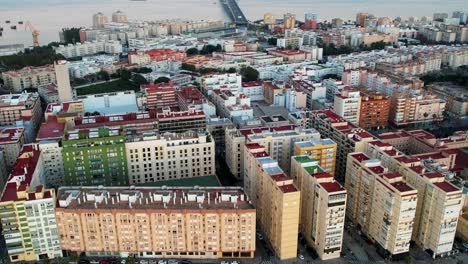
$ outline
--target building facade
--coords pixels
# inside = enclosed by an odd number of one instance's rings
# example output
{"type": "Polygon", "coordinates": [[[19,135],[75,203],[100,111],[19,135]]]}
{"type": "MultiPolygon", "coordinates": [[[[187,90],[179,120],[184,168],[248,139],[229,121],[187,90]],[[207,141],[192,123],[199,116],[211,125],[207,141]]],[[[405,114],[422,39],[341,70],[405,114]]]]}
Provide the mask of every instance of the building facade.
{"type": "Polygon", "coordinates": [[[206,188],[180,187],[169,188],[145,187],[132,188],[124,187],[61,187],[58,192],[58,204],[56,212],[59,233],[63,250],[97,256],[115,256],[126,257],[133,253],[145,258],[197,258],[204,259],[233,258],[253,258],[255,250],[256,211],[249,202],[241,189],[237,187],[206,188]]]}

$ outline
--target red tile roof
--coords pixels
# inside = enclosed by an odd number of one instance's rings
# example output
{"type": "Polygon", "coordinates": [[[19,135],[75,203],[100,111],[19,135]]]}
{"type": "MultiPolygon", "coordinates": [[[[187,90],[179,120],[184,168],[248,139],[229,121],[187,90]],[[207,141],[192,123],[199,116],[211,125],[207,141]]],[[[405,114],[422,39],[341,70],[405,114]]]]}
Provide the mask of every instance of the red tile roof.
{"type": "Polygon", "coordinates": [[[442,190],[447,193],[460,191],[460,189],[459,189],[450,183],[446,181],[442,181],[444,182],[437,182],[433,184],[442,190]]]}
{"type": "Polygon", "coordinates": [[[296,192],[297,191],[296,187],[292,184],[287,184],[289,185],[285,185],[279,186],[279,189],[284,193],[296,192]]]}
{"type": "Polygon", "coordinates": [[[323,187],[328,193],[341,192],[345,190],[338,182],[322,182],[324,183],[319,183],[321,187],[323,187]]]}
{"type": "Polygon", "coordinates": [[[351,154],[351,156],[360,162],[365,161],[370,159],[369,157],[362,153],[354,153],[356,154],[351,154]]]}
{"type": "Polygon", "coordinates": [[[405,183],[405,182],[400,181],[398,182],[397,182],[390,184],[398,190],[398,191],[402,192],[406,192],[414,190],[414,188],[413,188],[405,183]]]}
{"type": "Polygon", "coordinates": [[[56,116],[52,116],[48,118],[46,122],[42,124],[39,130],[38,134],[36,138],[36,141],[55,139],[59,139],[63,138],[65,127],[65,123],[59,123],[56,116]]]}

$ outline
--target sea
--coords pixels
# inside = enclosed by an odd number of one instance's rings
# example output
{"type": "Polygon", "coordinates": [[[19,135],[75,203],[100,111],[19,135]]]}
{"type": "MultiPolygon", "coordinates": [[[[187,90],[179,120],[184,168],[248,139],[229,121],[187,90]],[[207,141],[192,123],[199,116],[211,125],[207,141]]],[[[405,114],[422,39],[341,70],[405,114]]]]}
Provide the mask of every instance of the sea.
{"type": "MultiPolygon", "coordinates": [[[[229,20],[218,0],[142,0],[138,1],[126,0],[0,0],[0,27],[4,28],[3,35],[0,39],[0,45],[21,43],[27,47],[32,45],[31,33],[23,25],[19,25],[18,21],[29,21],[40,33],[39,39],[41,46],[50,42],[59,40],[59,31],[66,27],[86,27],[92,25],[92,14],[102,12],[111,17],[112,12],[120,10],[126,13],[129,20],[156,20],[174,18],[200,20],[204,19],[229,20]],[[17,25],[16,31],[9,28],[13,25],[17,25]],[[5,20],[10,20],[12,24],[6,24],[5,20]]],[[[319,21],[330,20],[337,17],[354,20],[356,12],[368,12],[378,16],[402,17],[417,16],[431,16],[436,12],[447,12],[451,14],[454,10],[468,11],[468,2],[464,0],[328,0],[237,0],[248,20],[257,20],[262,18],[265,13],[273,13],[279,17],[288,12],[296,14],[299,20],[303,19],[304,13],[317,13],[319,21]]]]}

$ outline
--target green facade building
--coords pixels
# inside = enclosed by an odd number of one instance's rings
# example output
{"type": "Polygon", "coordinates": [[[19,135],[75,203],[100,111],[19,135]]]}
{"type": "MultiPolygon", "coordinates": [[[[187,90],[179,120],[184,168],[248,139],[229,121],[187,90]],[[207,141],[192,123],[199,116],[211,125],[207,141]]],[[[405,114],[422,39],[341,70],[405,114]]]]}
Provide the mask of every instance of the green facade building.
{"type": "Polygon", "coordinates": [[[64,180],[66,185],[80,186],[93,185],[102,185],[111,186],[128,185],[127,169],[124,137],[120,129],[112,129],[103,127],[96,129],[86,129],[69,131],[62,142],[63,146],[62,154],[64,163],[64,180]]]}

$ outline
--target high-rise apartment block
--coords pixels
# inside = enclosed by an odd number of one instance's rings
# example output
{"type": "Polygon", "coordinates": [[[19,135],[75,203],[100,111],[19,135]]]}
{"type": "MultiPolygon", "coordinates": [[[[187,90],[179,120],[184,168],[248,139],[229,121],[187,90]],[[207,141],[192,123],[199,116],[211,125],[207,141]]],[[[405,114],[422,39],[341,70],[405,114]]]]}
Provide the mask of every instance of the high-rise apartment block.
{"type": "Polygon", "coordinates": [[[52,65],[45,65],[47,66],[35,67],[26,67],[20,70],[3,72],[2,74],[2,78],[6,87],[11,90],[15,92],[20,92],[28,88],[36,88],[42,85],[45,85],[56,81],[54,69],[52,65]]]}
{"type": "Polygon", "coordinates": [[[20,155],[12,170],[4,190],[0,199],[0,220],[2,227],[2,234],[5,238],[6,248],[11,262],[23,263],[27,261],[36,261],[47,258],[51,259],[61,257],[62,253],[57,228],[54,209],[55,201],[55,193],[54,189],[47,189],[43,187],[44,173],[42,165],[43,160],[37,144],[24,146],[20,155]]]}
{"type": "Polygon", "coordinates": [[[288,13],[286,14],[284,14],[283,21],[284,29],[291,29],[295,28],[296,24],[296,16],[294,14],[288,13]]]}
{"type": "Polygon", "coordinates": [[[340,94],[335,95],[334,102],[334,106],[333,108],[336,113],[351,123],[355,125],[359,124],[360,113],[361,107],[361,92],[357,90],[347,89],[343,89],[340,94]]]}
{"type": "Polygon", "coordinates": [[[108,255],[126,257],[133,253],[145,258],[194,258],[207,259],[230,258],[253,258],[255,249],[256,212],[241,189],[236,187],[197,188],[189,187],[160,188],[156,187],[99,187],[63,187],[58,190],[56,214],[58,229],[63,250],[80,253],[84,252],[90,255],[104,256],[108,255]]]}
{"type": "Polygon", "coordinates": [[[108,23],[108,17],[103,14],[104,13],[99,12],[93,15],[93,28],[97,29],[101,29],[104,28],[104,24],[108,23]]]}
{"type": "Polygon", "coordinates": [[[127,15],[123,12],[119,10],[112,14],[112,22],[121,23],[123,23],[128,22],[127,15]]]}
{"type": "Polygon", "coordinates": [[[396,94],[392,96],[390,106],[390,122],[398,126],[421,122],[428,122],[442,120],[446,105],[446,101],[434,95],[423,95],[401,94],[396,94]]]}
{"type": "Polygon", "coordinates": [[[121,133],[121,129],[102,128],[96,129],[68,131],[62,143],[63,148],[62,152],[64,165],[64,178],[65,184],[81,186],[86,185],[128,185],[127,167],[124,136],[121,133]]]}
{"type": "Polygon", "coordinates": [[[25,141],[27,143],[33,142],[35,137],[36,131],[40,124],[42,117],[41,103],[38,93],[23,93],[19,94],[0,95],[0,126],[7,126],[24,127],[25,141]]]}
{"type": "Polygon", "coordinates": [[[396,259],[401,259],[408,254],[410,242],[412,235],[418,197],[417,196],[418,191],[408,183],[404,182],[404,177],[398,173],[389,173],[387,168],[383,166],[379,160],[373,159],[363,153],[358,152],[349,154],[345,186],[348,192],[347,216],[351,219],[366,236],[377,242],[377,250],[386,256],[396,259]]]}
{"type": "MultiPolygon", "coordinates": [[[[444,171],[439,169],[444,167],[452,169],[453,157],[451,150],[446,150],[417,154],[408,156],[401,152],[396,150],[391,144],[378,140],[370,143],[366,151],[370,158],[378,158],[384,160],[388,167],[392,172],[401,174],[406,182],[417,190],[418,196],[416,210],[411,239],[417,243],[434,257],[443,255],[451,251],[456,231],[456,227],[459,215],[462,208],[462,194],[460,189],[445,180],[444,171]]],[[[405,149],[405,151],[411,150],[416,151],[422,149],[421,146],[428,146],[424,139],[431,141],[430,133],[423,131],[418,132],[420,138],[414,137],[414,144],[419,146],[405,149]]],[[[392,138],[392,143],[397,143],[398,135],[393,135],[385,134],[383,138],[392,138]]],[[[412,145],[411,140],[402,139],[403,147],[405,142],[412,145]]],[[[413,130],[411,134],[416,134],[413,130]]]]}
{"type": "Polygon", "coordinates": [[[285,171],[288,172],[290,168],[290,159],[294,154],[294,142],[307,141],[313,138],[320,138],[320,134],[314,129],[305,129],[292,125],[286,125],[288,126],[268,127],[240,129],[230,129],[226,130],[225,141],[226,139],[226,162],[231,172],[235,176],[239,179],[242,179],[244,174],[244,147],[246,143],[257,143],[265,147],[267,153],[280,164],[281,168],[285,171]]]}
{"type": "Polygon", "coordinates": [[[296,142],[294,146],[294,155],[307,155],[317,160],[320,166],[325,172],[329,173],[333,176],[335,173],[335,168],[337,149],[337,144],[333,140],[329,139],[322,139],[312,138],[311,140],[307,141],[296,142]]]}
{"type": "Polygon", "coordinates": [[[257,211],[257,219],[260,225],[275,253],[280,260],[295,258],[297,255],[300,202],[300,191],[295,187],[292,177],[286,175],[275,160],[270,157],[262,146],[257,143],[250,143],[245,145],[245,171],[244,184],[246,193],[252,201],[257,211]]]}
{"type": "Polygon", "coordinates": [[[159,181],[190,178],[192,177],[214,175],[215,173],[215,142],[209,133],[197,133],[192,131],[188,131],[183,133],[165,133],[160,135],[150,131],[133,131],[133,133],[127,133],[125,142],[126,159],[127,161],[129,184],[140,184],[159,181]]]}
{"type": "Polygon", "coordinates": [[[350,123],[337,114],[330,110],[320,110],[318,111],[312,111],[310,116],[312,127],[316,128],[319,131],[322,138],[329,138],[337,144],[336,169],[335,177],[341,181],[344,180],[346,170],[347,154],[354,152],[360,152],[364,151],[366,142],[373,141],[374,137],[366,131],[350,123]]]}
{"type": "Polygon", "coordinates": [[[18,157],[25,142],[24,133],[24,128],[5,128],[0,131],[0,148],[3,153],[3,157],[5,164],[7,168],[11,168],[15,163],[18,157]]]}
{"type": "Polygon", "coordinates": [[[300,226],[300,231],[310,246],[312,246],[322,260],[332,259],[340,257],[342,247],[346,206],[346,190],[337,182],[336,182],[331,174],[326,172],[319,164],[318,160],[307,155],[292,157],[291,164],[291,174],[297,187],[301,193],[300,226]]]}
{"type": "Polygon", "coordinates": [[[359,114],[359,127],[366,129],[377,128],[383,128],[387,127],[388,123],[390,107],[390,99],[385,97],[381,94],[371,93],[364,93],[361,98],[361,102],[359,114]]]}
{"type": "Polygon", "coordinates": [[[59,102],[63,102],[72,101],[73,99],[73,92],[70,84],[70,80],[69,75],[68,66],[66,61],[58,61],[54,63],[55,75],[56,75],[57,89],[59,100],[59,102]]]}

